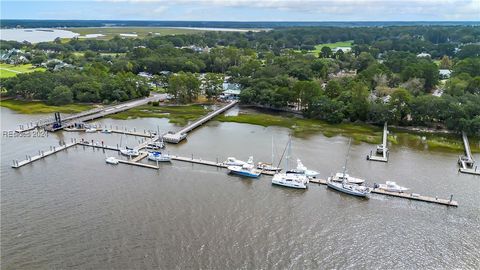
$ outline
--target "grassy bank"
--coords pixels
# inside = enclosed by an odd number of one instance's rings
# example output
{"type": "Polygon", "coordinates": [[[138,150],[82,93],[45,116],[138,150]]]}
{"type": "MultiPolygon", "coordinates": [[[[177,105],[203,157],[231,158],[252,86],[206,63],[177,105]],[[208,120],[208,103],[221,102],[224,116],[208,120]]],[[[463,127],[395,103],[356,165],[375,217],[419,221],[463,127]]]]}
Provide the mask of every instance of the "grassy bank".
{"type": "Polygon", "coordinates": [[[108,116],[109,118],[116,119],[123,119],[121,120],[146,117],[159,118],[168,118],[170,123],[174,123],[180,125],[186,125],[188,122],[196,119],[203,115],[207,114],[211,110],[202,105],[196,105],[174,106],[161,106],[143,105],[120,113],[108,116]]]}
{"type": "MultiPolygon", "coordinates": [[[[226,116],[222,115],[217,117],[216,120],[224,122],[230,122],[245,123],[265,126],[278,126],[288,128],[292,130],[294,136],[303,137],[317,133],[321,133],[328,137],[339,135],[352,138],[356,142],[364,142],[374,144],[379,144],[382,139],[383,128],[367,124],[351,123],[344,123],[332,125],[319,120],[311,119],[304,119],[293,117],[289,117],[259,113],[252,114],[241,114],[237,116],[226,116]]],[[[411,133],[400,131],[392,131],[388,139],[393,145],[403,145],[418,149],[425,149],[443,151],[457,152],[461,153],[463,150],[463,145],[460,136],[440,134],[433,134],[411,133]]],[[[473,152],[480,153],[480,146],[477,138],[470,140],[471,147],[473,152]]]]}
{"type": "Polygon", "coordinates": [[[7,78],[16,76],[17,74],[38,71],[45,71],[45,69],[43,68],[36,68],[31,65],[32,64],[17,65],[13,65],[2,63],[0,63],[0,78],[7,78]]]}
{"type": "Polygon", "coordinates": [[[51,106],[39,101],[24,101],[12,99],[4,100],[0,101],[0,106],[13,110],[20,113],[27,114],[54,113],[52,112],[69,113],[76,113],[87,110],[93,108],[93,105],[77,104],[71,104],[60,106],[51,106]]]}
{"type": "Polygon", "coordinates": [[[132,35],[137,35],[135,36],[125,36],[132,38],[144,38],[150,34],[155,36],[156,35],[164,36],[165,35],[172,35],[191,34],[204,32],[204,30],[189,29],[173,28],[151,27],[87,27],[85,28],[68,28],[67,30],[80,34],[81,36],[99,34],[104,35],[97,37],[93,37],[93,39],[110,39],[117,35],[123,34],[132,35]]]}

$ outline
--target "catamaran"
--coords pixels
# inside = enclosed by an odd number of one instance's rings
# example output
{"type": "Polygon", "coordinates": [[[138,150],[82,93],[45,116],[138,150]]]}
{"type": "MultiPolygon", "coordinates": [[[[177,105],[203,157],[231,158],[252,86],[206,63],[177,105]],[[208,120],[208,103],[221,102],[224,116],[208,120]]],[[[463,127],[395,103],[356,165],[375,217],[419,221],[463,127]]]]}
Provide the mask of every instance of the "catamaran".
{"type": "Polygon", "coordinates": [[[244,164],[240,166],[228,166],[227,168],[229,172],[230,173],[253,178],[257,178],[261,175],[261,170],[255,169],[255,168],[253,164],[253,157],[251,156],[248,161],[244,164]]]}
{"type": "Polygon", "coordinates": [[[164,154],[160,152],[156,151],[157,152],[152,152],[148,154],[148,159],[153,161],[164,162],[170,162],[171,160],[171,156],[167,154],[164,154]]]}
{"type": "Polygon", "coordinates": [[[288,170],[289,166],[289,160],[291,157],[291,138],[289,138],[286,150],[288,149],[287,155],[285,159],[285,167],[286,171],[283,173],[278,172],[273,176],[272,180],[272,184],[293,188],[304,189],[308,188],[309,178],[303,173],[295,173],[288,170]]]}
{"type": "MultiPolygon", "coordinates": [[[[347,168],[348,157],[350,149],[350,142],[349,140],[349,145],[342,174],[341,172],[339,178],[337,177],[337,179],[342,179],[342,180],[343,181],[339,182],[333,180],[333,177],[329,177],[327,180],[327,185],[328,187],[341,192],[352,195],[360,197],[367,197],[371,190],[367,187],[354,184],[348,182],[348,175],[346,174],[347,168]]],[[[337,172],[336,176],[339,176],[337,172]]]]}

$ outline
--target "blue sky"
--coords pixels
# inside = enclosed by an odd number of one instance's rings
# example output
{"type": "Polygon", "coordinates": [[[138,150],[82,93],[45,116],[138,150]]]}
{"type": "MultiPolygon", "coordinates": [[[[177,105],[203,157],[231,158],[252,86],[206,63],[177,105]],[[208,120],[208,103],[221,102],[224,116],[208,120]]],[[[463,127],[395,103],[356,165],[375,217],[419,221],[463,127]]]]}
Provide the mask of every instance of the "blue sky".
{"type": "Polygon", "coordinates": [[[185,0],[117,0],[51,1],[1,0],[1,19],[81,19],[88,20],[92,19],[105,20],[196,20],[219,21],[444,21],[459,20],[480,21],[480,0],[328,0],[185,0]]]}

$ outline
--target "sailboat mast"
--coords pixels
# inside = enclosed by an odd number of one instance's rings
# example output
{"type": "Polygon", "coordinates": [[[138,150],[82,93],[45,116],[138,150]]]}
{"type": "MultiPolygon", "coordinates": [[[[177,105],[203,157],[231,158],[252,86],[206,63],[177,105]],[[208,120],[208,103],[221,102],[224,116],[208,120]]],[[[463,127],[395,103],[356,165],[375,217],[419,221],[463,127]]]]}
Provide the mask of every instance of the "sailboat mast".
{"type": "Polygon", "coordinates": [[[343,169],[343,178],[345,179],[346,172],[347,170],[347,166],[349,154],[351,143],[351,139],[349,139],[348,149],[347,152],[345,160],[345,163],[343,169]]]}
{"type": "Polygon", "coordinates": [[[291,138],[289,135],[288,147],[286,159],[286,170],[290,169],[289,168],[289,163],[291,155],[291,138]]]}
{"type": "Polygon", "coordinates": [[[273,136],[272,134],[271,145],[271,163],[273,167],[274,163],[274,147],[273,149],[274,145],[273,140],[273,136]]]}

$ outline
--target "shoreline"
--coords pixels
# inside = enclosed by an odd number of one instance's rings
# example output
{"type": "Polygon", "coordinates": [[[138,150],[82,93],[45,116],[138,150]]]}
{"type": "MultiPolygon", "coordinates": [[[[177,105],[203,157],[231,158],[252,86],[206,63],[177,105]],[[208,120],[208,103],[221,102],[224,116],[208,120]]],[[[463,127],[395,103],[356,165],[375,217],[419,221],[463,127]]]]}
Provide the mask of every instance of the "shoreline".
{"type": "MultiPolygon", "coordinates": [[[[221,115],[214,118],[215,121],[224,122],[249,124],[267,127],[272,126],[284,127],[290,129],[295,137],[306,137],[320,133],[327,137],[342,136],[353,138],[356,143],[362,142],[375,145],[381,142],[382,128],[368,123],[351,123],[329,124],[320,120],[289,116],[284,113],[278,113],[266,112],[247,105],[246,109],[251,111],[242,112],[235,116],[229,116],[221,115]]],[[[388,140],[393,146],[404,146],[421,150],[448,152],[463,152],[463,144],[460,135],[452,131],[441,131],[420,127],[404,127],[393,126],[389,127],[390,133],[388,140]]],[[[166,104],[160,106],[144,105],[106,118],[125,120],[140,118],[167,118],[172,123],[178,125],[184,125],[209,111],[205,107],[213,104],[197,103],[188,105],[166,104]]],[[[33,114],[52,113],[58,111],[62,113],[74,113],[93,108],[100,104],[81,104],[75,103],[62,106],[51,106],[39,101],[23,101],[12,99],[0,101],[0,106],[10,109],[18,113],[27,114],[33,114]]],[[[473,153],[480,153],[480,138],[472,137],[470,143],[473,153]]]]}

